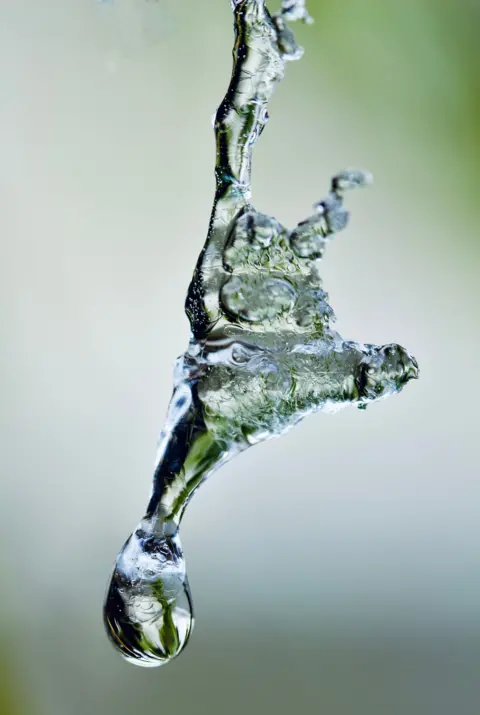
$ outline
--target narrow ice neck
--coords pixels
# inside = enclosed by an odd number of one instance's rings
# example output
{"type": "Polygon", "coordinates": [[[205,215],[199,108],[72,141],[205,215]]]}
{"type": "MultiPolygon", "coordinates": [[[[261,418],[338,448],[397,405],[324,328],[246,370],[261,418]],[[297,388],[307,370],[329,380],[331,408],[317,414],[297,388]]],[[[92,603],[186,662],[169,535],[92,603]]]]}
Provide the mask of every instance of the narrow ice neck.
{"type": "Polygon", "coordinates": [[[216,439],[205,423],[203,409],[199,402],[196,384],[181,383],[176,389],[171,401],[165,427],[160,438],[156,465],[153,480],[152,493],[142,525],[146,532],[160,536],[171,536],[177,531],[186,507],[191,497],[199,485],[230,456],[229,445],[216,439]]]}

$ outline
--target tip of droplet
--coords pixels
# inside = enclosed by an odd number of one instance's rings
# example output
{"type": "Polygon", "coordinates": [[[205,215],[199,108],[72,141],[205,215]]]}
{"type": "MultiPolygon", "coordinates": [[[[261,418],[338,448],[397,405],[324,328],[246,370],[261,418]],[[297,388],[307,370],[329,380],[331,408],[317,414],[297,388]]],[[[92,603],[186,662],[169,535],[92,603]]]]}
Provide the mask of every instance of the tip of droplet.
{"type": "Polygon", "coordinates": [[[290,21],[301,20],[306,24],[311,24],[315,21],[309,14],[306,7],[306,0],[283,0],[281,14],[290,21]]]}
{"type": "Polygon", "coordinates": [[[359,187],[367,186],[373,184],[373,175],[369,172],[363,170],[353,169],[345,169],[345,170],[335,175],[332,179],[332,191],[344,191],[353,189],[359,187]]]}
{"type": "Polygon", "coordinates": [[[410,356],[411,363],[410,364],[408,368],[408,375],[409,379],[418,379],[419,377],[420,372],[417,360],[412,356],[410,356]]]}

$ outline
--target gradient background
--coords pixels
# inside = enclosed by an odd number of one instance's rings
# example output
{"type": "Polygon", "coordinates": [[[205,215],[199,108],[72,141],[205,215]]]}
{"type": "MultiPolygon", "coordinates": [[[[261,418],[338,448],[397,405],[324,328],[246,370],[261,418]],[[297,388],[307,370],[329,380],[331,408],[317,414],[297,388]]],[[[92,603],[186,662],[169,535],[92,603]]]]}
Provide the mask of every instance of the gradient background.
{"type": "Polygon", "coordinates": [[[214,186],[211,117],[226,88],[231,67],[232,21],[229,0],[68,0],[0,0],[0,81],[1,501],[0,712],[4,715],[121,715],[146,712],[206,715],[321,713],[327,715],[475,715],[480,712],[480,651],[479,306],[477,205],[480,125],[478,30],[480,3],[476,0],[309,0],[316,25],[295,28],[306,57],[287,67],[287,75],[270,104],[271,120],[255,151],[253,193],[256,206],[291,226],[309,214],[312,203],[325,195],[331,174],[349,165],[372,170],[375,186],[348,196],[351,224],[329,247],[324,265],[324,280],[345,338],[382,343],[397,341],[417,355],[422,377],[398,396],[368,409],[311,417],[286,436],[250,449],[214,475],[193,500],[181,530],[198,619],[192,640],[182,656],[164,669],[146,671],[125,664],[107,643],[101,619],[102,598],[114,556],[146,508],[156,441],[170,397],[172,363],[189,339],[182,301],[206,233],[214,186]]]}

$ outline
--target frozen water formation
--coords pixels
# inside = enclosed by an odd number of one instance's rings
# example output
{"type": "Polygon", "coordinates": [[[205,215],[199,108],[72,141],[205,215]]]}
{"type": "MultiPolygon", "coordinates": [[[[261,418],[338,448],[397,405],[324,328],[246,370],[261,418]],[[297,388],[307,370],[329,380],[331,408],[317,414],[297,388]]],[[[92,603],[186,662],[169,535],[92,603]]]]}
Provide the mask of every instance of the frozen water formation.
{"type": "Polygon", "coordinates": [[[299,19],[310,23],[304,0],[284,0],[282,10],[270,15],[263,0],[232,0],[235,28],[232,79],[214,120],[216,143],[216,191],[207,240],[199,257],[186,300],[186,311],[192,328],[188,350],[177,360],[174,376],[174,389],[164,429],[160,438],[151,496],[144,518],[126,542],[115,563],[104,606],[105,625],[111,641],[128,661],[143,666],[156,666],[170,661],[185,647],[193,626],[193,606],[179,534],[180,521],[193,493],[214,469],[251,445],[282,434],[309,413],[352,404],[364,409],[368,403],[400,391],[409,380],[418,376],[417,362],[403,347],[393,344],[381,346],[345,341],[331,326],[334,316],[319,275],[319,264],[329,239],[347,224],[348,214],[343,206],[344,193],[371,182],[368,173],[348,169],[333,177],[329,194],[313,206],[313,213],[290,231],[274,218],[257,211],[251,203],[250,179],[252,150],[268,119],[267,104],[276,84],[282,79],[286,61],[299,59],[303,50],[297,45],[287,21],[299,19]]]}

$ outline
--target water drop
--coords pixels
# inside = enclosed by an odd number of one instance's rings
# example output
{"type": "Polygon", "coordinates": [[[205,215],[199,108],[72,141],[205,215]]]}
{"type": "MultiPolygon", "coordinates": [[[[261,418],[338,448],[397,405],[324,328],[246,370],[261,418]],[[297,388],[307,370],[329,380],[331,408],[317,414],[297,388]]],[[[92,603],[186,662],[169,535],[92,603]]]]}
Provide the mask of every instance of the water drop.
{"type": "Polygon", "coordinates": [[[149,535],[139,528],[128,539],[117,559],[105,601],[105,622],[108,634],[112,642],[122,653],[126,659],[146,667],[159,665],[178,655],[188,640],[193,624],[193,609],[183,555],[178,536],[160,537],[149,535]]]}

